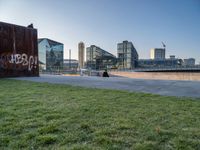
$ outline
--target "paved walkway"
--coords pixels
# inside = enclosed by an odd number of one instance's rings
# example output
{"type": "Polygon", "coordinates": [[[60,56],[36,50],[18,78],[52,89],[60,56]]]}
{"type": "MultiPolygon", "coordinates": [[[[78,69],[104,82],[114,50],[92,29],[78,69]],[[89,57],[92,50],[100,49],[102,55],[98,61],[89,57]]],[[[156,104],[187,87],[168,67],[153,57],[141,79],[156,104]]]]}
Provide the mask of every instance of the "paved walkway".
{"type": "Polygon", "coordinates": [[[65,84],[77,86],[89,87],[96,88],[115,89],[131,91],[136,91],[148,93],[152,93],[161,95],[176,96],[195,97],[199,97],[200,99],[200,82],[198,81],[184,81],[156,80],[134,79],[131,78],[117,77],[104,78],[100,77],[92,77],[82,76],[84,77],[76,76],[70,76],[48,75],[42,75],[39,77],[26,77],[14,78],[14,79],[31,81],[40,82],[44,82],[61,84],[65,84]]]}

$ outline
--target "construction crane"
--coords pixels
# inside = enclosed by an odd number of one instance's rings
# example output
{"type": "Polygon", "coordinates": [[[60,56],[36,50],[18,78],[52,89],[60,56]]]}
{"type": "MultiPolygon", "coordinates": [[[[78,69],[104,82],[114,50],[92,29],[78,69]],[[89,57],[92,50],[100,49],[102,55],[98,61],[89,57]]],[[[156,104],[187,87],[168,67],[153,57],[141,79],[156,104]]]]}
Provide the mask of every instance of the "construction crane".
{"type": "Polygon", "coordinates": [[[161,42],[165,50],[166,46],[163,42],[162,42],[161,42]]]}

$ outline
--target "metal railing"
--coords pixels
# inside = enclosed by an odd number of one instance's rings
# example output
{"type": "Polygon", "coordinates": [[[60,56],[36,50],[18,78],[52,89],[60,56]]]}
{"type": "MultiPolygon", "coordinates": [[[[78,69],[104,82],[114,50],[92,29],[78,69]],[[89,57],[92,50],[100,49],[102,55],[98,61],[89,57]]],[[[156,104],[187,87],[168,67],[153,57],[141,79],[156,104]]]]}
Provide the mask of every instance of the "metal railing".
{"type": "Polygon", "coordinates": [[[143,68],[136,68],[132,70],[135,71],[200,71],[200,65],[197,65],[193,66],[180,66],[166,67],[168,66],[164,67],[157,67],[143,68]]]}

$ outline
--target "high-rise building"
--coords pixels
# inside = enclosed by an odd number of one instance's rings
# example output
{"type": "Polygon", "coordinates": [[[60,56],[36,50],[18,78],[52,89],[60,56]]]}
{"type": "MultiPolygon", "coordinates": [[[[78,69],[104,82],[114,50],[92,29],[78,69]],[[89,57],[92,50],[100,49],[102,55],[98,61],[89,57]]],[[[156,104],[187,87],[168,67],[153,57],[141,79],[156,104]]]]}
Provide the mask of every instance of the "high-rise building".
{"type": "Polygon", "coordinates": [[[116,63],[116,57],[112,54],[102,49],[101,48],[94,45],[90,45],[92,46],[86,48],[87,67],[91,69],[95,69],[99,70],[102,69],[106,69],[106,68],[114,66],[116,63]]]}
{"type": "Polygon", "coordinates": [[[47,38],[40,38],[42,39],[38,39],[38,43],[39,59],[40,69],[44,70],[48,70],[61,69],[63,68],[63,51],[64,45],[62,43],[51,40],[47,38]]]}
{"type": "Polygon", "coordinates": [[[136,67],[137,65],[138,57],[139,57],[137,52],[135,48],[132,43],[133,42],[123,41],[122,43],[118,43],[117,45],[118,61],[119,68],[124,69],[132,69],[136,67]]]}
{"type": "Polygon", "coordinates": [[[152,50],[151,48],[150,57],[152,59],[163,59],[161,60],[165,59],[165,48],[153,48],[152,50]]]}
{"type": "Polygon", "coordinates": [[[85,46],[83,42],[80,42],[78,45],[78,62],[80,70],[82,68],[84,68],[84,58],[85,50],[85,46]]]}

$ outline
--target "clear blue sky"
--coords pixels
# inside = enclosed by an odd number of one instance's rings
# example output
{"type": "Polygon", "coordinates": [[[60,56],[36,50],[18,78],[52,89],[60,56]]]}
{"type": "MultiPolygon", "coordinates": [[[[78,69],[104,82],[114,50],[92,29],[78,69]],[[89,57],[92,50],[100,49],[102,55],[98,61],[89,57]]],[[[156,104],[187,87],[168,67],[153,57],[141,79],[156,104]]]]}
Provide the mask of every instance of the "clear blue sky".
{"type": "Polygon", "coordinates": [[[17,24],[25,26],[31,23],[38,29],[38,34],[39,38],[45,37],[64,43],[65,51],[65,58],[68,58],[68,50],[72,49],[72,58],[77,58],[77,46],[78,42],[83,41],[87,47],[93,44],[98,46],[116,55],[117,53],[117,43],[126,40],[132,41],[139,54],[139,58],[149,58],[151,48],[161,47],[161,40],[167,45],[167,57],[170,55],[175,55],[179,58],[186,58],[193,57],[200,63],[200,0],[61,0],[0,0],[0,21],[17,24]]]}

